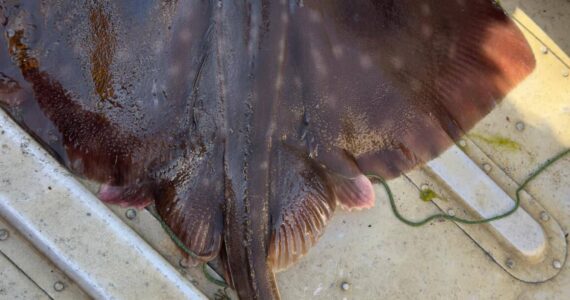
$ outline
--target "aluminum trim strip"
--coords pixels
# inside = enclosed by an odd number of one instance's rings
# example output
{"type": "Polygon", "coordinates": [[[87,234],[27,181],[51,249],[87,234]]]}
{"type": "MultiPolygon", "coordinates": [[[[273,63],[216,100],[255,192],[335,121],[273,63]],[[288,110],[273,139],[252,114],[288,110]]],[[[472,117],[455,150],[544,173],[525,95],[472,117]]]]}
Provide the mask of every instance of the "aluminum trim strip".
{"type": "Polygon", "coordinates": [[[39,249],[89,294],[95,298],[114,299],[158,298],[169,299],[207,299],[191,283],[186,280],[152,248],[77,181],[7,116],[4,112],[0,110],[0,178],[0,214],[22,233],[39,249]]]}

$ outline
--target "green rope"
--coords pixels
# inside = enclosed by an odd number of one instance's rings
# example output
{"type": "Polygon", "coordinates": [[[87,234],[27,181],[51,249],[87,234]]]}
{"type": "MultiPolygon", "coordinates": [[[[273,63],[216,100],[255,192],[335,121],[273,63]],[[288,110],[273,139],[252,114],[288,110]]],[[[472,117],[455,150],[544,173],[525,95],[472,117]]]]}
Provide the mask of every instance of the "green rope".
{"type": "MultiPolygon", "coordinates": [[[[199,259],[199,256],[192,251],[188,248],[186,246],[176,235],[161,217],[158,213],[154,212],[152,209],[148,209],[149,213],[156,219],[158,220],[161,225],[163,229],[174,243],[175,243],[177,247],[181,249],[187,254],[191,257],[195,259],[199,259]]],[[[225,288],[229,286],[223,281],[219,280],[215,278],[207,271],[206,267],[207,263],[202,263],[202,270],[207,280],[219,286],[220,286],[225,288]]]]}
{"type": "MultiPolygon", "coordinates": [[[[386,181],[382,177],[375,175],[366,175],[371,179],[376,180],[383,185],[388,196],[391,208],[394,214],[399,220],[408,225],[416,227],[422,226],[435,219],[441,218],[452,221],[465,224],[480,224],[490,222],[507,217],[516,211],[520,205],[520,193],[526,186],[546,169],[559,160],[570,153],[570,149],[567,149],[554,157],[547,161],[530,175],[516,190],[516,196],[515,205],[508,211],[493,217],[477,220],[469,220],[445,214],[436,214],[419,221],[413,221],[408,219],[401,215],[397,208],[392,191],[386,181]]],[[[163,229],[175,244],[192,258],[199,258],[196,254],[185,246],[184,244],[158,214],[151,209],[148,209],[152,216],[159,221],[163,229]]],[[[206,268],[205,262],[202,266],[202,270],[207,280],[219,286],[226,288],[228,285],[224,282],[213,277],[206,268]]]]}
{"type": "Polygon", "coordinates": [[[211,275],[209,271],[207,269],[207,265],[205,262],[202,266],[202,270],[206,278],[211,282],[215,284],[224,288],[228,287],[228,285],[223,281],[218,279],[211,275]]]}
{"type": "Polygon", "coordinates": [[[191,257],[195,259],[199,259],[199,256],[185,246],[183,242],[179,239],[167,224],[163,220],[159,215],[150,209],[148,209],[149,213],[156,219],[158,220],[160,224],[163,229],[175,244],[187,254],[191,257]]]}
{"type": "Polygon", "coordinates": [[[230,296],[227,293],[227,288],[226,286],[223,290],[221,289],[218,290],[214,295],[214,300],[232,300],[230,296]]]}
{"type": "Polygon", "coordinates": [[[526,186],[546,169],[559,160],[570,153],[570,149],[567,149],[547,161],[530,175],[516,190],[516,196],[515,205],[509,210],[501,214],[489,218],[477,220],[469,220],[446,214],[436,214],[419,221],[413,221],[408,219],[401,215],[397,208],[392,192],[386,181],[382,177],[375,175],[367,175],[370,179],[374,179],[381,183],[385,189],[388,196],[391,208],[394,214],[399,220],[408,225],[415,227],[422,226],[435,219],[441,218],[452,221],[464,224],[480,224],[495,221],[506,217],[514,213],[520,207],[520,193],[526,186]]]}

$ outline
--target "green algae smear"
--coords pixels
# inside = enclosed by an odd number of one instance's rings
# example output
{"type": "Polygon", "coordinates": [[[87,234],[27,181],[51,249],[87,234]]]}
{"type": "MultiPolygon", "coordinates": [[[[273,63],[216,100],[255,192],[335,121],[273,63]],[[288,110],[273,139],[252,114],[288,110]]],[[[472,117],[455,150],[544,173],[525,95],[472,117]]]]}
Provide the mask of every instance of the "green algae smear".
{"type": "Polygon", "coordinates": [[[486,136],[488,135],[473,134],[469,134],[469,137],[479,140],[495,147],[505,149],[503,150],[516,151],[521,150],[521,145],[516,142],[512,140],[502,136],[496,135],[486,136]]]}
{"type": "Polygon", "coordinates": [[[438,198],[438,197],[437,193],[430,189],[425,189],[427,190],[421,190],[420,193],[420,198],[422,201],[429,202],[433,200],[434,198],[438,198]]]}

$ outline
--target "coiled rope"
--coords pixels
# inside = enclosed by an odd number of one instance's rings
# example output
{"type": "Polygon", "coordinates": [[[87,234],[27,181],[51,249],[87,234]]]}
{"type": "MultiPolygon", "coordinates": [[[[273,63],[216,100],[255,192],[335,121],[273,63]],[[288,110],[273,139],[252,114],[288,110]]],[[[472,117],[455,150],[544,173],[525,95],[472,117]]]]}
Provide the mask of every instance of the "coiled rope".
{"type": "Polygon", "coordinates": [[[367,175],[368,178],[381,184],[384,188],[388,196],[391,208],[397,219],[410,226],[419,227],[424,225],[435,219],[444,219],[464,224],[478,224],[487,223],[501,219],[502,219],[514,213],[520,207],[520,193],[524,190],[527,185],[549,167],[570,153],[570,149],[567,149],[548,160],[528,176],[520,186],[516,189],[516,197],[514,206],[512,208],[505,212],[492,217],[474,220],[465,219],[447,214],[435,214],[418,221],[411,220],[403,216],[399,211],[395,202],[393,194],[385,179],[376,175],[367,175]]]}

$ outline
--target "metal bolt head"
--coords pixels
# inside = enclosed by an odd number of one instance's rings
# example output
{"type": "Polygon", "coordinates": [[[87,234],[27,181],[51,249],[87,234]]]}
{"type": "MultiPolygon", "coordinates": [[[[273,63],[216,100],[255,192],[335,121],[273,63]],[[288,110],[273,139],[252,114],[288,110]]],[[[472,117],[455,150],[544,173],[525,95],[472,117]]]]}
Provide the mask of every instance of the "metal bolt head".
{"type": "Polygon", "coordinates": [[[348,291],[350,288],[350,284],[348,282],[345,282],[341,283],[341,289],[344,291],[348,291]]]}
{"type": "Polygon", "coordinates": [[[562,268],[562,264],[561,261],[557,260],[554,260],[552,264],[552,266],[556,269],[560,269],[562,268]]]}
{"type": "Polygon", "coordinates": [[[128,209],[125,213],[125,215],[127,219],[132,220],[136,218],[137,214],[137,213],[135,209],[128,209]]]}
{"type": "Polygon", "coordinates": [[[512,269],[515,265],[515,262],[511,259],[510,258],[506,260],[505,264],[508,268],[512,269]]]}
{"type": "Polygon", "coordinates": [[[544,54],[547,54],[549,50],[548,49],[547,47],[543,45],[541,48],[541,52],[544,54]]]}
{"type": "Polygon", "coordinates": [[[490,164],[486,163],[484,165],[483,163],[483,168],[485,172],[489,173],[492,169],[492,166],[490,164]]]}
{"type": "Polygon", "coordinates": [[[568,77],[570,75],[570,71],[568,69],[564,69],[566,70],[563,70],[562,75],[564,77],[568,77]]]}
{"type": "Polygon", "coordinates": [[[543,211],[540,214],[540,218],[541,220],[546,222],[547,221],[551,218],[550,217],[547,212],[543,211]]]}
{"type": "Polygon", "coordinates": [[[520,121],[516,123],[515,126],[518,131],[523,131],[525,128],[525,124],[522,122],[520,121]]]}
{"type": "Polygon", "coordinates": [[[62,282],[60,281],[58,281],[54,283],[53,287],[55,291],[60,292],[64,290],[65,288],[65,284],[62,282]]]}
{"type": "Polygon", "coordinates": [[[454,209],[451,208],[447,210],[447,213],[448,215],[453,217],[454,215],[455,217],[455,213],[454,209]]]}
{"type": "Polygon", "coordinates": [[[5,229],[0,229],[0,241],[4,241],[8,239],[9,237],[9,231],[5,229]]]}
{"type": "Polygon", "coordinates": [[[423,184],[420,186],[421,190],[425,191],[429,189],[429,185],[427,184],[423,184]]]}

